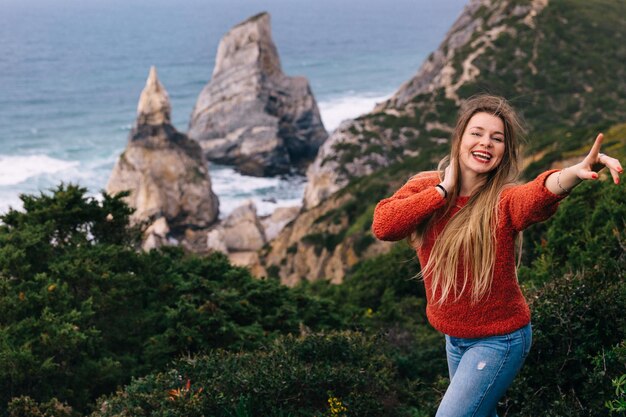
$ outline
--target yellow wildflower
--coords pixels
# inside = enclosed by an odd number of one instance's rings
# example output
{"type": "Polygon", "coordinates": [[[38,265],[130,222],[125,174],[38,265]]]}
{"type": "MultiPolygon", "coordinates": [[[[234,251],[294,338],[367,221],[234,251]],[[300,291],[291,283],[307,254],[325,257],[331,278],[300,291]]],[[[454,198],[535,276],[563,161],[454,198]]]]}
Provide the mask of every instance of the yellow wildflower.
{"type": "Polygon", "coordinates": [[[328,397],[328,401],[330,409],[330,416],[335,417],[339,417],[344,416],[347,411],[347,409],[339,398],[332,396],[328,397]]]}

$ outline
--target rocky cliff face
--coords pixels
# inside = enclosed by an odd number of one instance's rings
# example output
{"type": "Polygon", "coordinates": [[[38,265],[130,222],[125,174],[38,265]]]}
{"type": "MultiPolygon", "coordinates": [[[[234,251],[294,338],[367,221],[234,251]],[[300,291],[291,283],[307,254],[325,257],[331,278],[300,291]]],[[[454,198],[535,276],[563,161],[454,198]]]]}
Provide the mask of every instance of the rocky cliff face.
{"type": "Polygon", "coordinates": [[[582,126],[607,125],[626,120],[626,70],[620,63],[626,61],[626,2],[590,2],[534,0],[471,0],[446,36],[439,48],[428,57],[415,76],[403,85],[390,100],[377,106],[371,113],[344,123],[326,141],[307,173],[308,181],[304,199],[305,210],[276,240],[264,260],[267,270],[274,272],[286,283],[320,279],[340,280],[351,264],[386,249],[375,240],[368,229],[375,203],[391,193],[416,171],[435,169],[438,160],[448,151],[448,140],[459,105],[466,98],[481,91],[507,96],[527,121],[530,139],[525,152],[536,157],[526,159],[528,176],[549,167],[563,156],[564,152],[578,149],[590,134],[582,126]],[[613,55],[609,62],[601,55],[608,49],[613,55]]]}
{"type": "Polygon", "coordinates": [[[262,254],[262,262],[268,274],[280,277],[282,284],[292,286],[305,279],[309,280],[326,279],[334,283],[341,283],[347,271],[360,260],[387,252],[392,245],[388,242],[377,241],[363,233],[371,224],[371,212],[357,219],[351,218],[356,202],[352,195],[343,195],[327,199],[317,206],[300,214],[296,219],[287,225],[262,254]]]}
{"type": "MultiPolygon", "coordinates": [[[[471,0],[461,15],[453,25],[439,48],[429,56],[415,76],[400,87],[393,97],[378,107],[378,110],[393,108],[405,108],[417,95],[432,93],[441,88],[445,91],[445,97],[459,104],[464,93],[459,94],[459,89],[466,84],[476,80],[481,73],[480,68],[475,65],[475,61],[487,51],[496,48],[494,41],[506,34],[515,37],[518,33],[517,25],[523,25],[522,31],[536,28],[536,16],[548,5],[548,0],[515,1],[471,0]]],[[[532,59],[527,63],[531,68],[535,65],[532,59]]]]}
{"type": "Polygon", "coordinates": [[[515,1],[481,0],[471,0],[449,31],[439,48],[429,56],[415,76],[407,82],[386,102],[379,105],[369,114],[340,126],[325,143],[314,162],[307,171],[308,182],[305,192],[304,207],[313,207],[349,183],[352,179],[364,176],[409,157],[417,155],[425,147],[446,143],[452,128],[454,110],[460,105],[459,89],[469,83],[476,80],[480,72],[473,62],[488,49],[494,47],[494,41],[504,34],[516,35],[515,25],[525,25],[529,29],[534,28],[536,15],[546,6],[548,0],[536,0],[522,6],[515,1]]]}
{"type": "Polygon", "coordinates": [[[571,0],[552,2],[545,0],[471,0],[449,31],[438,49],[429,56],[415,76],[401,86],[391,99],[379,105],[370,113],[344,125],[332,134],[307,172],[308,180],[304,203],[305,207],[312,207],[367,171],[374,171],[419,154],[430,147],[446,143],[458,108],[464,99],[476,93],[487,92],[506,96],[524,117],[531,132],[537,132],[537,140],[529,144],[528,153],[536,153],[541,147],[555,150],[566,143],[541,137],[543,132],[558,127],[571,130],[583,125],[620,123],[626,116],[626,85],[622,81],[626,75],[626,68],[615,63],[626,60],[625,3],[593,1],[583,4],[571,0]],[[611,50],[610,62],[602,54],[611,50]]]}
{"type": "Polygon", "coordinates": [[[186,228],[201,228],[209,226],[218,218],[218,200],[212,189],[206,162],[197,143],[175,129],[170,122],[171,109],[167,93],[157,77],[156,69],[152,67],[145,87],[141,94],[138,107],[136,123],[130,133],[127,147],[117,161],[106,188],[108,193],[113,194],[126,190],[131,191],[127,201],[136,210],[132,218],[134,222],[147,221],[150,225],[147,231],[145,248],[159,246],[172,236],[183,236],[186,228]]]}
{"type": "Polygon", "coordinates": [[[323,126],[317,105],[306,79],[302,77],[287,77],[282,72],[279,57],[271,36],[270,16],[263,12],[232,28],[224,37],[219,45],[212,79],[200,94],[192,114],[188,134],[200,143],[207,159],[223,163],[236,165],[237,169],[246,174],[260,176],[288,173],[295,168],[303,172],[306,166],[312,161],[321,145],[328,136],[323,126]]]}

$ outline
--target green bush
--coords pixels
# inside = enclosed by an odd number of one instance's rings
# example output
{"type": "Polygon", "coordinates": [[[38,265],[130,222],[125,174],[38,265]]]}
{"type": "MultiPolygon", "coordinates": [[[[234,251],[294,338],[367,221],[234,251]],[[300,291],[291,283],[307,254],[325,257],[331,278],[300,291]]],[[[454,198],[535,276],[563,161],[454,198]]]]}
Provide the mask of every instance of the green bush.
{"type": "Polygon", "coordinates": [[[611,414],[616,413],[626,413],[626,374],[622,374],[619,378],[615,378],[612,383],[615,388],[615,394],[616,398],[612,400],[607,400],[604,405],[610,410],[611,414]]]}
{"type": "Polygon", "coordinates": [[[399,380],[406,388],[406,395],[400,398],[404,405],[420,415],[434,415],[442,392],[445,388],[448,374],[446,362],[444,337],[427,323],[425,311],[426,304],[423,283],[414,278],[419,270],[419,266],[415,252],[405,241],[394,244],[390,252],[358,263],[350,271],[341,285],[333,285],[326,282],[306,283],[301,284],[301,288],[308,292],[334,301],[348,325],[373,337],[383,336],[385,342],[388,346],[387,354],[398,370],[399,380]]]}
{"type": "MultiPolygon", "coordinates": [[[[51,196],[25,197],[25,212],[11,211],[1,218],[0,235],[0,415],[9,416],[79,415],[90,411],[96,416],[118,415],[313,416],[329,415],[330,402],[350,415],[432,416],[448,383],[443,337],[426,323],[424,284],[411,278],[419,271],[414,251],[404,242],[396,243],[389,253],[356,264],[340,286],[325,282],[307,283],[292,289],[280,285],[278,280],[255,280],[246,269],[232,267],[225,256],[217,254],[201,258],[172,247],[146,253],[136,251],[139,233],[128,225],[129,210],[118,197],[105,196],[101,202],[84,197],[85,190],[74,186],[60,186],[51,196]],[[118,386],[131,382],[126,388],[111,396],[118,386]],[[93,399],[105,395],[97,406],[93,399]],[[354,332],[336,332],[349,328],[354,332]]],[[[626,331],[625,236],[626,196],[622,186],[590,181],[577,188],[562,204],[556,215],[546,225],[534,258],[520,275],[533,313],[534,344],[525,366],[502,404],[502,415],[531,416],[604,416],[621,405],[613,382],[626,373],[626,331]]],[[[359,225],[364,215],[351,216],[359,225]]]]}
{"type": "Polygon", "coordinates": [[[56,400],[55,398],[45,403],[39,404],[31,398],[26,396],[13,399],[9,405],[8,410],[8,417],[73,417],[76,415],[71,408],[67,404],[63,404],[56,400]]]}
{"type": "Polygon", "coordinates": [[[95,417],[135,415],[154,416],[231,416],[235,415],[256,416],[317,416],[328,415],[330,397],[339,399],[350,416],[398,416],[404,414],[398,399],[403,387],[398,383],[397,370],[385,354],[385,344],[375,338],[369,338],[357,333],[345,332],[324,335],[318,334],[301,337],[283,337],[257,352],[241,353],[216,350],[204,356],[179,360],[170,371],[135,380],[122,392],[112,397],[101,399],[95,417]]]}
{"type": "Polygon", "coordinates": [[[181,249],[169,248],[145,253],[136,251],[139,232],[129,226],[128,219],[131,212],[119,197],[104,196],[101,202],[85,196],[85,188],[62,185],[51,194],[38,197],[24,196],[24,212],[10,211],[2,217],[0,228],[0,392],[0,415],[6,415],[8,402],[14,397],[28,396],[35,402],[46,403],[54,398],[67,403],[79,412],[88,411],[97,397],[111,392],[131,379],[163,368],[171,361],[184,354],[193,354],[216,348],[237,350],[254,349],[264,345],[280,334],[299,333],[302,326],[317,330],[341,327],[341,321],[331,302],[280,286],[276,280],[257,280],[245,269],[231,266],[224,255],[214,254],[204,258],[185,254],[181,249]]]}

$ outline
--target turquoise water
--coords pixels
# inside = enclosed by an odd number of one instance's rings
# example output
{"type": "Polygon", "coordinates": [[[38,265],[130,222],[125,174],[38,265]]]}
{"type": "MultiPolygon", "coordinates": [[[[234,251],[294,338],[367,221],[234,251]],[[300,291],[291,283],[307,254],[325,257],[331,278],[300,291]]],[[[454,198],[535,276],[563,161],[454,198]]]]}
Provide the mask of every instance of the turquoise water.
{"type": "MultiPolygon", "coordinates": [[[[92,0],[88,2],[76,0],[0,0],[0,212],[20,206],[18,194],[45,191],[62,181],[80,183],[94,195],[104,188],[116,159],[126,145],[128,132],[135,118],[136,106],[150,66],[155,65],[172,102],[174,126],[186,132],[192,108],[202,87],[209,81],[219,40],[232,26],[261,11],[271,13],[273,36],[286,74],[307,76],[320,107],[326,128],[330,131],[343,119],[355,117],[370,110],[375,103],[390,95],[415,73],[426,56],[438,46],[465,3],[461,0],[432,1],[420,0],[180,0],[176,1],[154,0],[92,0]]],[[[290,205],[299,203],[304,185],[304,178],[254,178],[235,175],[230,167],[210,166],[214,188],[220,199],[222,212],[226,213],[247,198],[254,199],[265,214],[278,205],[290,205]]]]}

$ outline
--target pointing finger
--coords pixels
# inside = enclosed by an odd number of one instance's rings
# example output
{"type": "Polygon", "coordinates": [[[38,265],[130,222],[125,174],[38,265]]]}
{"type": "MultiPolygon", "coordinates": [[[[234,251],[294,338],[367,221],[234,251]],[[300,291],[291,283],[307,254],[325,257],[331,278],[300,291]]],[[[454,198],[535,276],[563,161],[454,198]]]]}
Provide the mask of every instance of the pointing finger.
{"type": "Polygon", "coordinates": [[[596,158],[600,152],[601,144],[603,140],[603,134],[599,133],[596,138],[594,144],[591,149],[589,153],[590,156],[593,156],[593,158],[596,158]]]}

